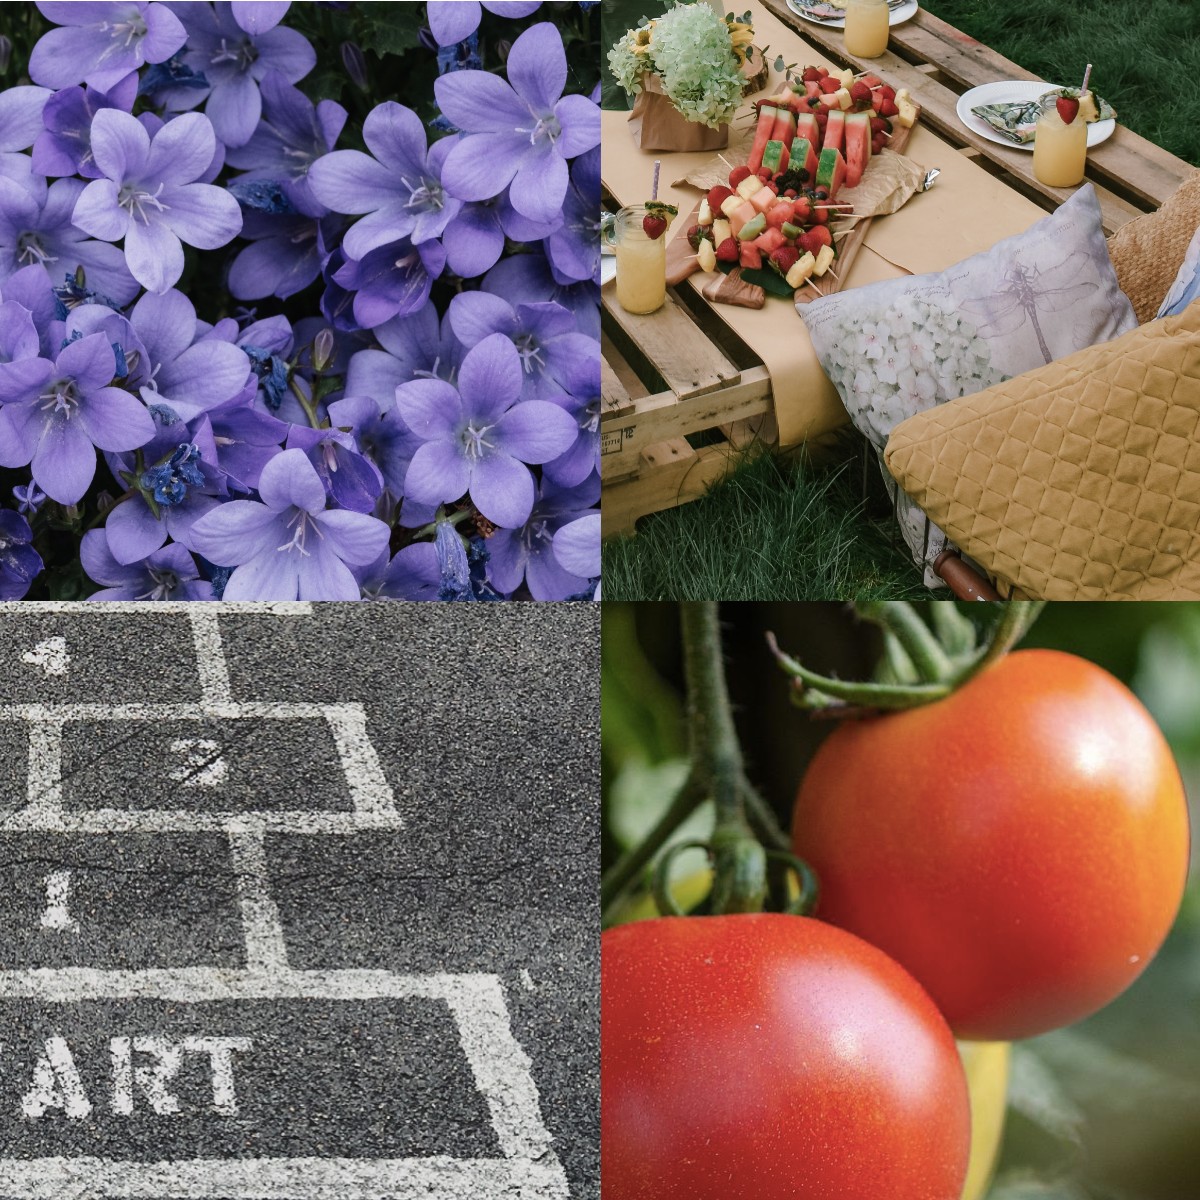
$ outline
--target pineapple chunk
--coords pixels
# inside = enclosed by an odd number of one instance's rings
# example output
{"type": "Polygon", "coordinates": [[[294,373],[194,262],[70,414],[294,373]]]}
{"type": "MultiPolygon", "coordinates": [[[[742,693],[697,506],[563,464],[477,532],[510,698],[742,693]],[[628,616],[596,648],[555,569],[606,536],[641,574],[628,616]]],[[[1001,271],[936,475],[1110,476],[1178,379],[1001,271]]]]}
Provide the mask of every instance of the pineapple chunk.
{"type": "Polygon", "coordinates": [[[740,207],[743,202],[743,198],[739,195],[734,194],[726,198],[721,205],[721,210],[725,217],[729,217],[735,211],[740,207]]]}
{"type": "Polygon", "coordinates": [[[833,74],[838,78],[842,86],[847,89],[852,88],[855,78],[854,73],[851,69],[847,68],[833,74]]]}
{"type": "Polygon", "coordinates": [[[747,200],[762,188],[762,180],[755,175],[749,175],[738,184],[736,190],[743,200],[747,200]]]}
{"type": "Polygon", "coordinates": [[[798,289],[812,275],[816,260],[810,252],[805,252],[797,261],[788,272],[785,278],[787,284],[794,289],[798,289]]]}
{"type": "Polygon", "coordinates": [[[712,231],[714,244],[719,245],[732,236],[731,226],[729,221],[718,217],[713,223],[712,231]]]}
{"type": "Polygon", "coordinates": [[[697,225],[706,226],[713,224],[713,214],[706,197],[701,202],[697,218],[697,225]]]}
{"type": "Polygon", "coordinates": [[[835,94],[837,98],[839,107],[844,111],[849,110],[854,104],[850,91],[843,87],[835,94]]]}
{"type": "Polygon", "coordinates": [[[716,256],[713,244],[706,239],[700,241],[697,253],[698,262],[702,271],[711,272],[716,269],[716,256]]]}
{"type": "Polygon", "coordinates": [[[823,245],[817,255],[813,269],[813,274],[819,277],[825,274],[834,261],[835,255],[832,246],[823,245]]]}
{"type": "Polygon", "coordinates": [[[895,119],[901,125],[905,127],[912,127],[917,119],[918,111],[910,100],[905,99],[903,102],[898,102],[898,112],[895,119]]]}
{"type": "Polygon", "coordinates": [[[1085,122],[1090,123],[1099,120],[1099,111],[1092,93],[1090,90],[1080,95],[1080,104],[1079,115],[1085,122]]]}

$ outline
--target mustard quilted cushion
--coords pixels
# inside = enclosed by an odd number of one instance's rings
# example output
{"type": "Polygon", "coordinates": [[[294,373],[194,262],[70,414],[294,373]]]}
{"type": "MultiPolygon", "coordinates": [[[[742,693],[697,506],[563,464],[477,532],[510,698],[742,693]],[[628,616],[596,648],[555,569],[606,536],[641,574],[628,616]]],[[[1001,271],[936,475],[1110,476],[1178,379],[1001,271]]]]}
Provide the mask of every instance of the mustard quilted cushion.
{"type": "Polygon", "coordinates": [[[915,415],[894,428],[885,450],[886,465],[899,483],[960,548],[1000,581],[1034,597],[1050,599],[1200,599],[1200,301],[1177,316],[1154,321],[1105,344],[1091,347],[976,393],[915,415]]]}

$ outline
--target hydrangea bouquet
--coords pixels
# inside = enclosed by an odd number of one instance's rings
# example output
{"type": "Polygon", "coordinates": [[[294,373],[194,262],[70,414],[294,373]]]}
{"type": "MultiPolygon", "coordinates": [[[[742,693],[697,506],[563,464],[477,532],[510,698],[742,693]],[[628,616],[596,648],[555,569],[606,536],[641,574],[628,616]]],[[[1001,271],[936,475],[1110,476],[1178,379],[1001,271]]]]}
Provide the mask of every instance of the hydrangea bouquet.
{"type": "Polygon", "coordinates": [[[646,20],[615,43],[608,54],[608,61],[614,77],[626,92],[633,96],[643,91],[647,76],[657,76],[661,90],[684,119],[715,129],[731,121],[741,103],[745,79],[742,72],[754,36],[748,13],[738,18],[729,13],[722,18],[706,3],[679,3],[655,20],[646,20]]]}
{"type": "Polygon", "coordinates": [[[599,569],[599,140],[593,4],[514,1],[389,4],[40,0],[0,11],[0,69],[12,84],[0,94],[0,599],[275,600],[585,598],[596,594],[599,569]]]}

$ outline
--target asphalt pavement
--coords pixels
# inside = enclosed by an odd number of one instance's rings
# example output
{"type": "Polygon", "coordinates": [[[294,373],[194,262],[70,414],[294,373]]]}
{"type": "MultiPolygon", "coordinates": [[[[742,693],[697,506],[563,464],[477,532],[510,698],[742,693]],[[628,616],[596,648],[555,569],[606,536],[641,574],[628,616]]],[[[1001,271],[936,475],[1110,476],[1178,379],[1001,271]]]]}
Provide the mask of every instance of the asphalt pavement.
{"type": "Polygon", "coordinates": [[[599,608],[585,605],[50,606],[0,604],[0,851],[9,908],[0,929],[0,1196],[7,1200],[192,1200],[595,1200],[599,1195],[598,1098],[599,608]]]}

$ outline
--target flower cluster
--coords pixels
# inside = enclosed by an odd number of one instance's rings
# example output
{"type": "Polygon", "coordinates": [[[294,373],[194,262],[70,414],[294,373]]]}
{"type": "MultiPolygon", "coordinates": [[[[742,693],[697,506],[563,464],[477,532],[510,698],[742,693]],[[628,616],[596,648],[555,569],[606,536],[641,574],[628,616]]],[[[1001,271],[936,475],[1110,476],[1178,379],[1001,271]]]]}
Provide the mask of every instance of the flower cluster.
{"type": "Polygon", "coordinates": [[[609,67],[621,87],[631,95],[641,92],[644,73],[661,76],[662,90],[686,119],[715,128],[731,120],[742,100],[744,80],[741,70],[747,56],[753,35],[748,13],[739,19],[728,13],[723,19],[705,3],[679,3],[655,20],[647,21],[616,42],[608,54],[609,67]]]}
{"type": "Polygon", "coordinates": [[[29,80],[0,94],[0,598],[195,599],[563,599],[595,596],[599,571],[599,107],[570,71],[561,31],[525,0],[483,4],[507,37],[480,43],[480,4],[429,2],[412,53],[430,59],[425,92],[369,102],[369,60],[355,42],[304,35],[305,22],[363,21],[340,5],[291,7],[285,2],[38,1],[45,26],[28,59],[29,80]],[[316,91],[335,72],[363,97],[357,108],[316,91]]]}

